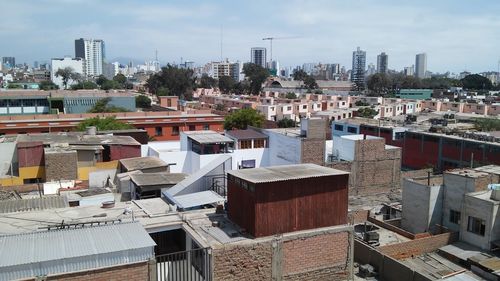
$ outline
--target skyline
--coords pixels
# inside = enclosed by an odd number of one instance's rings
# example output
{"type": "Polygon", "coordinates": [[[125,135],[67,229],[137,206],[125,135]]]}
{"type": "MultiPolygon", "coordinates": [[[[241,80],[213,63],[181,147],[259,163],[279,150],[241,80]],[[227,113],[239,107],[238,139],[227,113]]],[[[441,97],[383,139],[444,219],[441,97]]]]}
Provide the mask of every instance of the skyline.
{"type": "Polygon", "coordinates": [[[9,11],[0,18],[0,36],[4,39],[0,47],[0,56],[15,56],[18,63],[50,60],[55,57],[74,56],[74,40],[81,37],[105,40],[106,46],[107,61],[122,57],[141,61],[154,59],[156,48],[161,63],[180,62],[181,57],[200,65],[221,59],[221,28],[223,36],[223,59],[250,61],[250,48],[255,47],[265,47],[269,50],[269,41],[262,41],[263,37],[296,37],[288,40],[274,40],[273,45],[273,56],[283,66],[293,66],[311,62],[340,63],[350,70],[352,53],[358,46],[368,54],[366,64],[376,64],[378,54],[385,52],[389,57],[389,69],[401,70],[415,64],[415,55],[424,52],[428,55],[427,70],[435,72],[460,72],[466,70],[472,72],[497,71],[500,55],[500,39],[496,32],[500,26],[500,16],[495,13],[500,7],[500,3],[484,0],[473,3],[447,0],[438,2],[400,3],[396,1],[350,1],[346,3],[339,1],[276,1],[271,5],[264,1],[254,1],[247,3],[228,1],[192,1],[186,4],[180,1],[162,2],[157,0],[140,3],[132,1],[108,2],[102,3],[95,0],[28,0],[3,3],[3,7],[9,11]]]}

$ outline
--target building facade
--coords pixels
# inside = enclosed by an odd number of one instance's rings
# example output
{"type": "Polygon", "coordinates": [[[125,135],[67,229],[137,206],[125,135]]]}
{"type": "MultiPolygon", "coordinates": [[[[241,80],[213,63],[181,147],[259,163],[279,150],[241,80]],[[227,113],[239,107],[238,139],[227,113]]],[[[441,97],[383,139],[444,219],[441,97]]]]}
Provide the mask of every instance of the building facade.
{"type": "Polygon", "coordinates": [[[105,57],[105,48],[104,41],[99,39],[87,39],[81,38],[75,40],[75,58],[81,58],[86,61],[85,70],[85,74],[88,76],[95,77],[103,74],[103,69],[105,57]]]}
{"type": "Polygon", "coordinates": [[[357,50],[353,52],[352,62],[352,66],[351,81],[355,83],[358,89],[364,89],[365,80],[366,58],[366,52],[361,50],[360,47],[357,47],[357,50]]]}
{"type": "Polygon", "coordinates": [[[427,67],[427,57],[426,53],[416,54],[415,69],[415,76],[421,79],[425,78],[426,77],[427,67]]]}
{"type": "Polygon", "coordinates": [[[388,55],[384,52],[383,52],[377,56],[377,72],[380,73],[387,73],[388,69],[388,55]]]}
{"type": "MultiPolygon", "coordinates": [[[[51,75],[51,80],[54,84],[58,85],[61,90],[65,88],[62,77],[55,75],[59,69],[71,68],[74,73],[82,75],[86,75],[86,61],[82,58],[72,58],[66,57],[64,58],[53,58],[51,61],[52,68],[51,75]]],[[[77,83],[76,80],[70,78],[67,83],[67,87],[77,83]]]]}
{"type": "Polygon", "coordinates": [[[260,47],[255,47],[251,48],[251,63],[257,64],[263,67],[264,68],[266,68],[267,56],[266,48],[260,47]]]}

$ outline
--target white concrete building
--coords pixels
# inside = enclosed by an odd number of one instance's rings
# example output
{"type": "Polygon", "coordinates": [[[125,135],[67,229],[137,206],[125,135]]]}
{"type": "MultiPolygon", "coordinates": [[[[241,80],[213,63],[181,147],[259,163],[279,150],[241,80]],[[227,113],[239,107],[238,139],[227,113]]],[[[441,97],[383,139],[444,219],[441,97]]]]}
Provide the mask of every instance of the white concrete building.
{"type": "Polygon", "coordinates": [[[105,50],[104,41],[99,39],[87,39],[81,38],[75,40],[75,58],[80,58],[85,59],[86,63],[84,72],[87,76],[92,77],[96,77],[103,74],[104,70],[105,50]]]}
{"type": "MultiPolygon", "coordinates": [[[[80,58],[72,58],[66,57],[64,58],[53,58],[51,61],[51,80],[54,84],[58,85],[60,89],[64,89],[63,81],[61,77],[56,77],[56,73],[59,69],[63,69],[68,67],[72,69],[73,72],[79,74],[83,76],[85,75],[85,67],[86,63],[84,59],[80,58]]],[[[68,82],[68,89],[72,85],[77,83],[77,81],[70,79],[68,82]]]]}

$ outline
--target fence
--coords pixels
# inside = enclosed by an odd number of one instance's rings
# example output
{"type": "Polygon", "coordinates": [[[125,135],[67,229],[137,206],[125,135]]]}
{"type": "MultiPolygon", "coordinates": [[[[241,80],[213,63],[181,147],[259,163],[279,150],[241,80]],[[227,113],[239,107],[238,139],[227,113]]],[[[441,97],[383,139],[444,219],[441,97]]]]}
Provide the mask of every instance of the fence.
{"type": "Polygon", "coordinates": [[[157,281],[211,281],[212,270],[211,261],[211,253],[209,248],[200,248],[196,249],[156,256],[157,281]]]}

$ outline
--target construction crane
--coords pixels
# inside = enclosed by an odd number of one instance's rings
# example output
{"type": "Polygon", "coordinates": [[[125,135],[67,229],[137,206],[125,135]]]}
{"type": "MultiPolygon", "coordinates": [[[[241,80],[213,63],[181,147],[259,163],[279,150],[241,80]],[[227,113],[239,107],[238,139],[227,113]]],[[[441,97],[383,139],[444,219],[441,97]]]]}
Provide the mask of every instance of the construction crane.
{"type": "Polygon", "coordinates": [[[298,36],[290,36],[286,37],[268,37],[261,39],[264,40],[269,40],[270,42],[270,62],[272,63],[273,59],[272,61],[273,40],[293,39],[300,38],[299,36],[298,36]]]}

